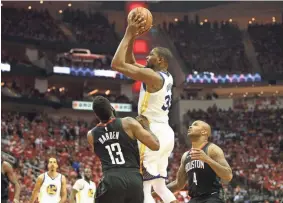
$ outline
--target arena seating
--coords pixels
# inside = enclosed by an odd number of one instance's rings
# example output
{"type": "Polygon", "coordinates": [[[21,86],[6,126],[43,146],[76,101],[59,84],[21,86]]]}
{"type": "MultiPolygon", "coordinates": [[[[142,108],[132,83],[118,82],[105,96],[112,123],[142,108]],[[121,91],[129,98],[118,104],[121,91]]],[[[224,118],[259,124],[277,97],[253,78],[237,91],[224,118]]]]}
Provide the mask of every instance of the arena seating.
{"type": "Polygon", "coordinates": [[[26,39],[32,39],[50,41],[64,41],[67,39],[66,37],[56,24],[55,20],[52,18],[47,10],[41,11],[21,9],[21,10],[14,8],[1,8],[2,12],[2,23],[1,21],[2,29],[2,35],[7,35],[15,37],[22,37],[26,39]]]}
{"type": "Polygon", "coordinates": [[[279,24],[275,23],[273,24],[255,24],[249,25],[248,30],[253,42],[253,44],[257,53],[257,57],[260,65],[264,73],[271,73],[269,72],[278,73],[283,73],[283,38],[282,40],[283,32],[283,24],[279,24]]]}
{"type": "Polygon", "coordinates": [[[187,68],[191,71],[205,72],[206,71],[220,73],[242,73],[251,72],[242,41],[242,35],[236,24],[228,23],[229,22],[223,23],[214,22],[216,23],[205,22],[201,25],[183,21],[179,21],[175,23],[169,23],[168,29],[164,22],[164,29],[168,31],[168,33],[187,65],[187,68]]]}
{"type": "Polygon", "coordinates": [[[102,14],[97,12],[98,13],[91,13],[87,14],[83,11],[79,10],[74,10],[66,9],[63,13],[63,21],[70,24],[71,27],[74,34],[75,34],[76,38],[79,42],[86,43],[99,44],[114,43],[118,42],[116,36],[114,28],[115,29],[114,25],[110,25],[107,18],[102,14]]]}

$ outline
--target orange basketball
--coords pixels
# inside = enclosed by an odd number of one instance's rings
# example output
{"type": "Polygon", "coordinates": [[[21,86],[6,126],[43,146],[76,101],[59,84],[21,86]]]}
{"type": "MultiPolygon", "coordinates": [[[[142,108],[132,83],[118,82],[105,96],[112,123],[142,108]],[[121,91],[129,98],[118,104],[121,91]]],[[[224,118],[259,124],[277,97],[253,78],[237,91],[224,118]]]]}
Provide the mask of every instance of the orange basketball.
{"type": "Polygon", "coordinates": [[[132,15],[136,15],[139,14],[143,15],[146,21],[146,24],[144,30],[141,30],[139,33],[139,35],[141,35],[148,31],[152,26],[153,19],[152,16],[151,12],[147,9],[142,7],[138,7],[134,9],[132,9],[128,15],[128,20],[132,18],[132,15]]]}

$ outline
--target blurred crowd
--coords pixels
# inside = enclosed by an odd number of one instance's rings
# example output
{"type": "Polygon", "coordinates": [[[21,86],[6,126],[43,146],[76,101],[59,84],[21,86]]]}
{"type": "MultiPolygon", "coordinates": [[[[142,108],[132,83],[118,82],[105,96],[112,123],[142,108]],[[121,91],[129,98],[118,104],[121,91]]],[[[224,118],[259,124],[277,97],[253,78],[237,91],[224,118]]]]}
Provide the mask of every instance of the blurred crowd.
{"type": "MultiPolygon", "coordinates": [[[[283,121],[283,109],[269,110],[255,110],[251,111],[241,110],[232,110],[226,111],[215,108],[211,108],[206,111],[189,111],[185,116],[185,122],[186,126],[193,121],[199,119],[207,121],[213,128],[212,140],[223,149],[227,159],[231,166],[234,174],[234,179],[231,184],[225,186],[227,202],[248,202],[248,200],[254,200],[262,201],[267,200],[277,203],[282,196],[283,184],[283,148],[283,128],[281,124],[283,121]]],[[[23,187],[22,200],[26,203],[34,186],[35,177],[46,170],[46,160],[49,156],[54,155],[58,158],[61,173],[67,176],[69,190],[76,179],[80,177],[81,173],[86,166],[91,166],[93,173],[93,179],[97,184],[102,174],[100,163],[95,155],[93,155],[87,146],[86,136],[87,130],[93,127],[97,122],[95,119],[91,124],[81,119],[75,121],[68,118],[63,117],[58,120],[51,118],[46,115],[31,116],[31,115],[7,113],[2,113],[2,123],[1,127],[2,143],[2,150],[14,156],[17,160],[17,167],[16,171],[23,187]]],[[[189,149],[182,140],[180,135],[176,134],[175,147],[173,152],[170,158],[168,170],[169,181],[174,180],[180,163],[181,155],[189,149]]],[[[177,195],[179,202],[188,202],[189,199],[184,191],[177,195]]]]}
{"type": "Polygon", "coordinates": [[[16,37],[21,37],[27,39],[43,40],[50,41],[64,41],[67,39],[47,10],[43,10],[39,11],[35,10],[20,9],[12,8],[1,8],[2,15],[1,26],[1,34],[16,37]]]}
{"type": "Polygon", "coordinates": [[[257,58],[263,72],[266,73],[271,73],[269,72],[278,73],[283,73],[283,24],[279,24],[273,23],[275,24],[267,24],[263,25],[255,24],[249,25],[248,30],[249,33],[252,39],[253,45],[254,45],[257,56],[257,58]]]}
{"type": "Polygon", "coordinates": [[[167,25],[164,21],[163,27],[168,33],[175,44],[176,47],[180,54],[183,58],[190,71],[206,72],[204,71],[222,73],[242,73],[251,72],[248,60],[246,56],[242,39],[242,35],[237,25],[232,23],[204,22],[201,25],[194,22],[183,21],[179,21],[175,23],[170,23],[167,25]]]}
{"type": "Polygon", "coordinates": [[[74,34],[75,34],[77,41],[84,43],[101,44],[108,44],[117,42],[117,37],[115,33],[115,26],[114,24],[110,24],[108,20],[103,14],[98,12],[94,13],[89,12],[89,13],[79,10],[74,10],[66,9],[63,13],[63,19],[62,17],[63,22],[69,23],[74,34]]]}
{"type": "MultiPolygon", "coordinates": [[[[190,71],[204,72],[229,73],[250,73],[254,71],[245,51],[244,42],[247,38],[243,38],[246,32],[239,29],[236,23],[227,21],[225,22],[211,22],[207,20],[200,22],[192,22],[185,19],[172,23],[163,22],[163,29],[167,31],[190,71]]],[[[66,41],[67,37],[47,10],[38,11],[33,9],[2,8],[2,35],[7,36],[22,37],[28,39],[32,39],[48,41],[66,41]]],[[[67,8],[62,14],[61,23],[64,23],[72,32],[77,42],[81,43],[102,44],[116,44],[119,40],[115,30],[115,23],[111,24],[105,15],[99,12],[87,12],[80,10],[74,10],[67,8]]],[[[259,64],[263,73],[276,72],[283,73],[283,25],[277,23],[260,25],[253,22],[248,28],[247,32],[251,39],[254,46],[259,64]]],[[[108,69],[110,64],[111,58],[110,53],[104,53],[106,56],[104,60],[96,60],[90,63],[81,62],[75,63],[69,60],[57,60],[55,65],[65,66],[82,67],[99,68],[108,69]]],[[[5,54],[3,60],[7,61],[16,60],[5,54]]]]}

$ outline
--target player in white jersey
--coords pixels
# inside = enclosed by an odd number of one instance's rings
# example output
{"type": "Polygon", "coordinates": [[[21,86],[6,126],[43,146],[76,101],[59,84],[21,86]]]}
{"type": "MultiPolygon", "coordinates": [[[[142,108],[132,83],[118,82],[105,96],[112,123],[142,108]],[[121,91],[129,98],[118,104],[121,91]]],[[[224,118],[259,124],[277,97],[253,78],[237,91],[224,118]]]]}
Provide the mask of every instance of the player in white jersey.
{"type": "Polygon", "coordinates": [[[71,194],[70,199],[70,203],[94,203],[95,200],[94,199],[96,190],[96,186],[94,182],[92,180],[91,182],[92,175],[92,171],[88,168],[87,167],[84,171],[84,178],[77,180],[74,185],[71,194]],[[76,196],[76,200],[75,202],[75,198],[76,196]]]}
{"type": "Polygon", "coordinates": [[[48,172],[45,173],[40,175],[37,179],[32,195],[30,202],[30,203],[34,203],[38,196],[38,199],[39,203],[63,203],[66,201],[67,197],[67,193],[66,180],[65,176],[57,172],[58,165],[57,162],[56,158],[49,158],[48,163],[48,172]]]}
{"type": "Polygon", "coordinates": [[[147,57],[147,63],[145,67],[136,63],[132,50],[134,41],[140,31],[144,27],[144,17],[139,14],[128,21],[128,26],[125,34],[113,58],[111,66],[113,70],[115,70],[135,80],[142,81],[142,86],[140,91],[139,104],[139,114],[147,117],[150,123],[150,129],[158,138],[160,143],[160,147],[159,151],[153,152],[141,144],[140,147],[142,169],[144,180],[144,203],[151,203],[155,202],[151,194],[152,187],[165,203],[171,203],[176,202],[176,198],[172,192],[167,189],[165,182],[165,178],[167,178],[167,174],[168,158],[174,147],[174,133],[168,122],[168,117],[169,109],[171,105],[172,93],[173,79],[168,70],[169,63],[172,56],[171,52],[167,48],[159,47],[154,48],[147,57]]]}

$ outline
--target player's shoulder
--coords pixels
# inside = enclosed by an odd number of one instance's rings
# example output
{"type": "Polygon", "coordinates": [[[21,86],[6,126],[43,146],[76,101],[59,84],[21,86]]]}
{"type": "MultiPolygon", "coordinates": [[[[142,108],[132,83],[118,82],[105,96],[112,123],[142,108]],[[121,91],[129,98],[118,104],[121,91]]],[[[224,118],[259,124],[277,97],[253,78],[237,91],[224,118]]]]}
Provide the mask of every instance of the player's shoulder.
{"type": "Polygon", "coordinates": [[[42,181],[44,181],[46,177],[46,172],[43,173],[42,173],[38,176],[37,180],[42,181]]]}
{"type": "Polygon", "coordinates": [[[213,143],[209,143],[209,145],[207,151],[208,155],[212,155],[220,153],[223,153],[223,150],[217,145],[213,143]]]}
{"type": "Polygon", "coordinates": [[[189,151],[185,151],[187,152],[184,152],[183,156],[182,154],[181,162],[184,163],[187,158],[189,154],[189,151]]]}
{"type": "Polygon", "coordinates": [[[2,167],[5,169],[3,170],[7,169],[12,168],[12,166],[9,162],[5,161],[2,162],[2,167]]]}
{"type": "Polygon", "coordinates": [[[121,122],[123,126],[123,124],[126,125],[132,125],[136,123],[136,120],[134,118],[130,117],[123,117],[125,118],[121,118],[121,122]]]}
{"type": "Polygon", "coordinates": [[[85,183],[85,181],[82,177],[81,179],[76,180],[76,183],[83,184],[85,183]]]}

